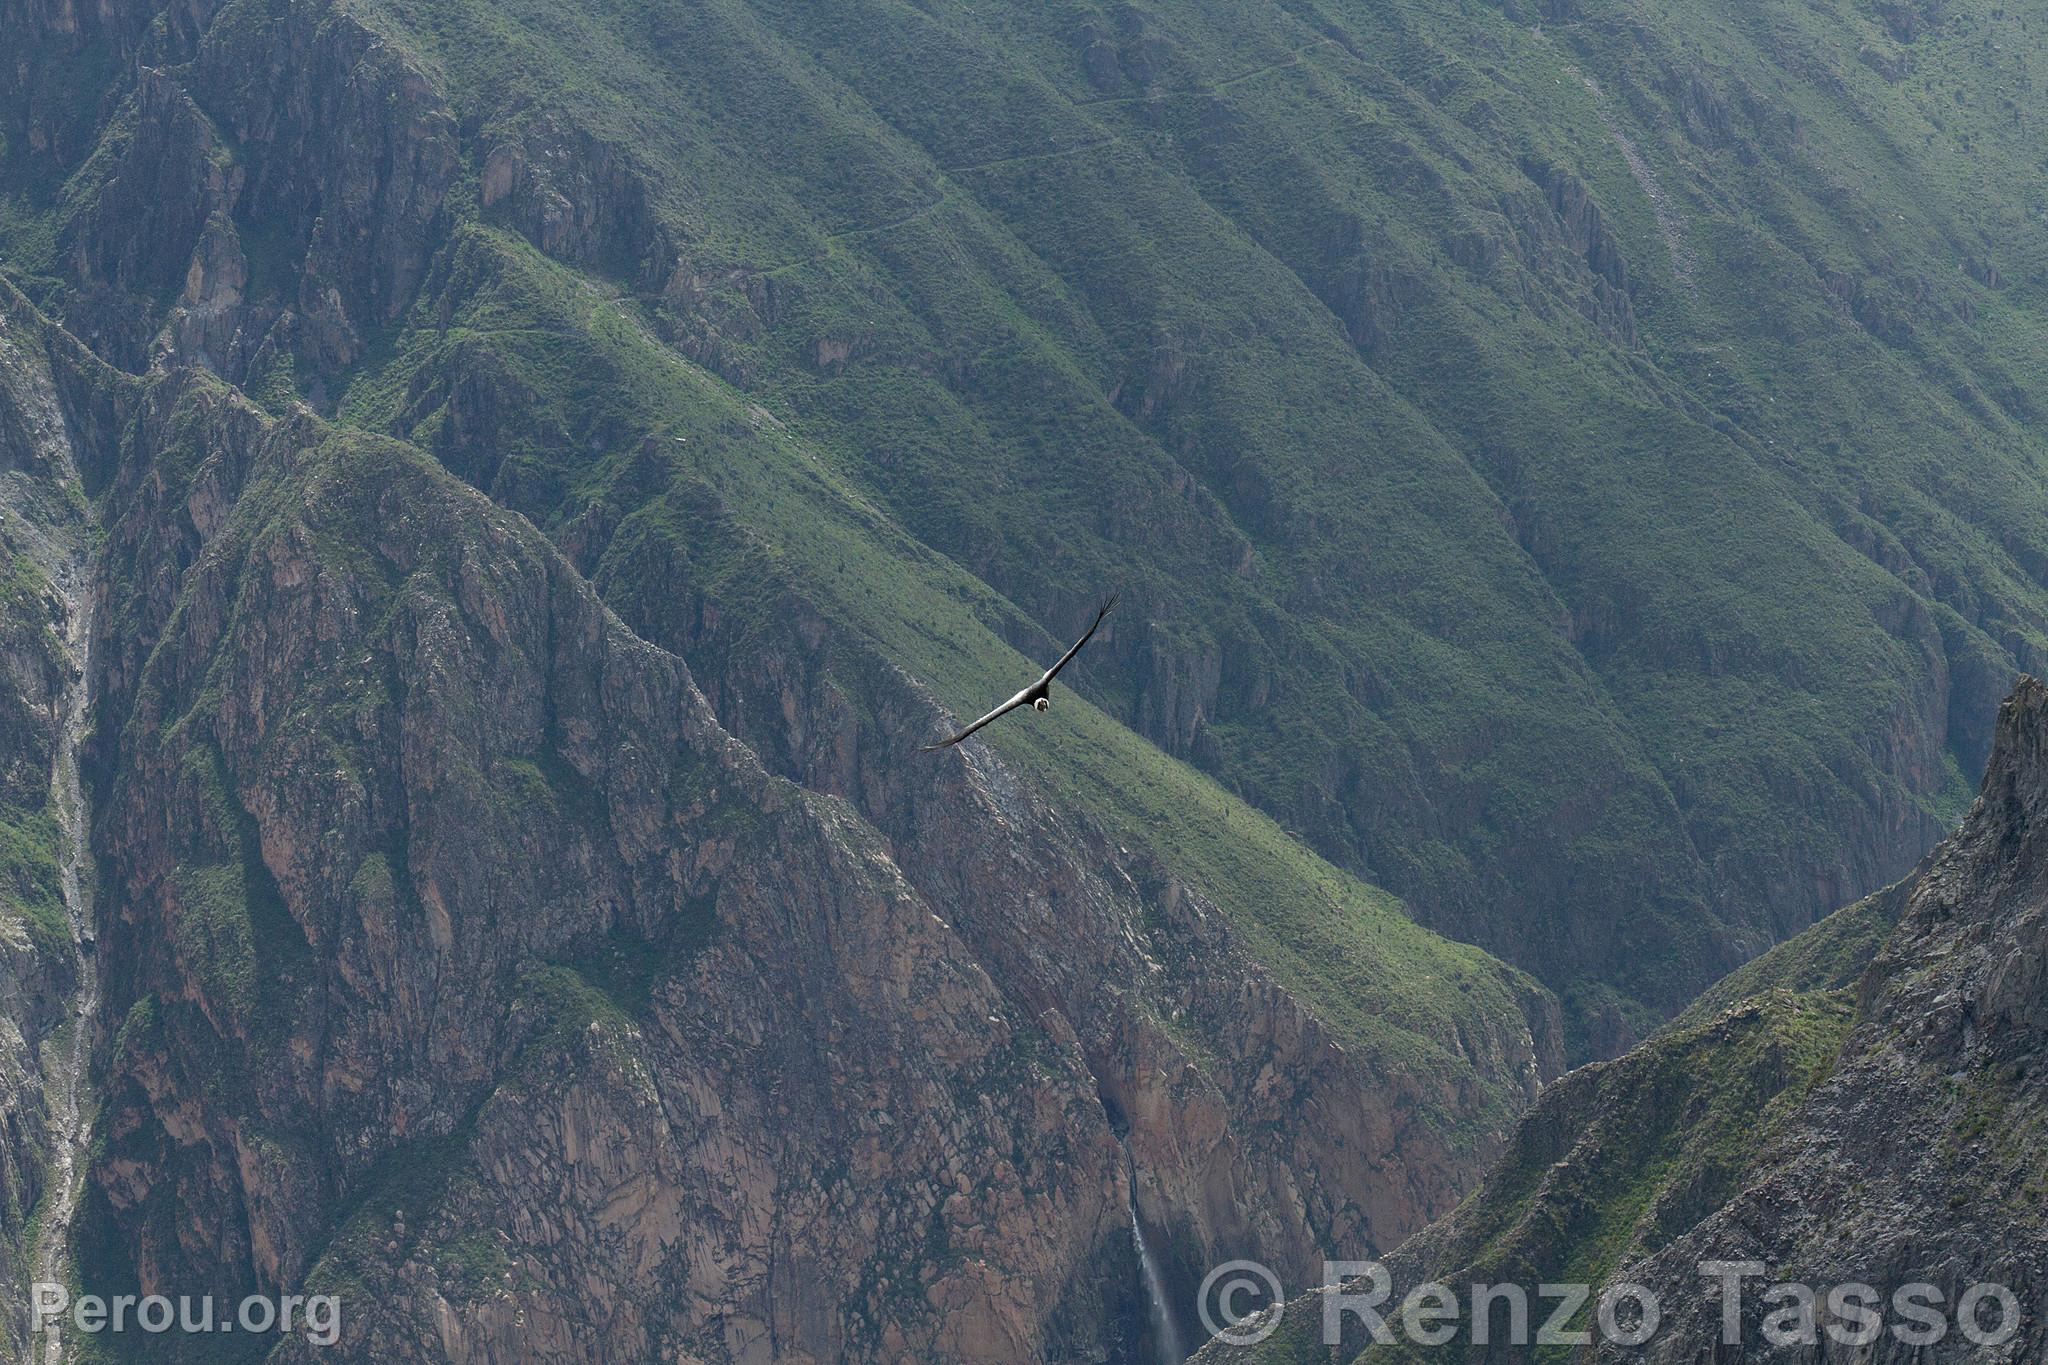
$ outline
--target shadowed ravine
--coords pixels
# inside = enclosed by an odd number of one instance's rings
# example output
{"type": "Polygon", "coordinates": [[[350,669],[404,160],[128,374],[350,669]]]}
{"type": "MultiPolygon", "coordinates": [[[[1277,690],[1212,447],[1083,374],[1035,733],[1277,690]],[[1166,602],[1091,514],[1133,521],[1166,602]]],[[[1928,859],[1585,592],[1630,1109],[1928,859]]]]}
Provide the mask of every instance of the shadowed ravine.
{"type": "MultiPolygon", "coordinates": [[[[37,1225],[33,1282],[67,1282],[70,1234],[82,1184],[83,1156],[90,1142],[93,1113],[88,1072],[93,1031],[99,1001],[98,978],[92,947],[88,813],[78,758],[88,725],[91,677],[86,662],[92,622],[92,602],[84,547],[76,539],[59,534],[49,537],[48,577],[64,604],[63,647],[69,669],[52,775],[52,803],[60,818],[64,841],[61,887],[75,961],[75,987],[67,1020],[42,1042],[42,1066],[49,1109],[48,1179],[37,1225]]],[[[45,1365],[60,1365],[67,1357],[62,1335],[52,1331],[41,1353],[45,1365]]]]}

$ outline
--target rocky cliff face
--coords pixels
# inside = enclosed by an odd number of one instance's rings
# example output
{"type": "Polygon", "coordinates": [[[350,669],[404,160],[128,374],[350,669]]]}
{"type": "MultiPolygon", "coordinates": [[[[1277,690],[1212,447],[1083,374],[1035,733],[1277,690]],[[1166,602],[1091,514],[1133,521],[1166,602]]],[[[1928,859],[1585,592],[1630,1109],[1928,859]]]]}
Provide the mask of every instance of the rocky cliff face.
{"type": "MultiPolygon", "coordinates": [[[[2025,677],[1999,711],[1993,752],[1980,794],[1962,826],[1907,881],[1809,932],[1747,974],[1755,995],[1702,1013],[1614,1062],[1578,1069],[1546,1091],[1474,1198],[1390,1257],[1395,1299],[1424,1279],[1449,1284],[1574,1282],[1644,1285],[1662,1306],[1662,1328],[1638,1346],[1598,1338],[1572,1358],[1623,1361],[1824,1361],[2033,1360],[2043,1351],[2041,1195],[2048,1183],[2041,1086],[2043,919],[2048,910],[2048,687],[2025,677]],[[1747,1264],[1734,1342],[1724,1340],[1724,1304],[1713,1262],[1747,1264]],[[1826,1301],[1831,1289],[1869,1285],[1879,1327],[1861,1342],[1862,1323],[1826,1301]],[[1966,1334],[1958,1305],[1975,1284],[2001,1285],[2013,1298],[2009,1325],[1989,1298],[1966,1334]],[[1896,1291],[1923,1284],[1942,1329],[1934,1338],[1893,1304],[1896,1291]],[[1795,1301],[1766,1293],[1777,1282],[1803,1283],[1821,1300],[1802,1324],[1795,1301]]],[[[1312,1296],[1290,1306],[1278,1333],[1251,1349],[1207,1348],[1201,1359],[1391,1361],[1430,1358],[1520,1362],[1537,1355],[1504,1341],[1506,1317],[1496,1322],[1491,1345],[1474,1345],[1466,1331],[1437,1349],[1371,1343],[1355,1318],[1334,1350],[1322,1341],[1321,1300],[1312,1296]]]]}
{"type": "Polygon", "coordinates": [[[15,300],[12,325],[56,348],[48,411],[81,449],[105,523],[93,641],[103,1102],[78,1243],[82,1281],[106,1290],[341,1293],[351,1352],[372,1359],[606,1358],[618,1348],[712,1359],[1136,1359],[1143,1327],[1128,1221],[1131,1196],[1181,1278],[1229,1246],[1253,1245],[1306,1280],[1325,1243],[1390,1244],[1453,1201],[1489,1148],[1485,1125],[1559,1063],[1555,1012],[1532,982],[1475,954],[1445,957],[1472,999],[1423,1059],[1324,1020],[1270,977],[1221,908],[1159,857],[1121,848],[979,749],[907,780],[874,757],[938,724],[935,705],[899,679],[900,715],[853,716],[840,686],[878,657],[802,639],[820,624],[792,600],[792,631],[739,651],[695,637],[732,715],[781,717],[744,727],[791,782],[727,730],[679,657],[632,633],[546,539],[409,448],[295,414],[277,418],[195,368],[126,381],[15,300]]]}
{"type": "Polygon", "coordinates": [[[110,901],[101,934],[112,1010],[94,1204],[102,1274],[148,1287],[197,1281],[227,1291],[326,1285],[351,1303],[350,1350],[375,1359],[605,1358],[618,1350],[714,1359],[932,1356],[995,1361],[1087,1348],[1118,1321],[1114,1266],[1124,1242],[1124,1163],[1070,1031],[1011,1002],[849,810],[769,776],[716,722],[679,660],[629,635],[542,539],[405,451],[262,415],[218,385],[186,373],[143,396],[111,490],[101,760],[114,777],[99,824],[110,901]]]}
{"type": "MultiPolygon", "coordinates": [[[[1762,1262],[1773,1277],[1818,1285],[1871,1284],[1888,1296],[1900,1285],[1927,1282],[1939,1290],[1951,1324],[1962,1292],[1979,1283],[2003,1285],[2018,1305],[2012,1331],[1997,1347],[1979,1348],[1954,1328],[1932,1349],[1885,1332],[1864,1350],[1871,1361],[2037,1358],[2048,1342],[2039,1307],[2044,1286],[2041,1198],[2048,1190],[2048,1128],[2044,1128],[2044,924],[2048,924],[2048,688],[2027,677],[2000,709],[1992,755],[1979,797],[1962,826],[1914,878],[1900,921],[1860,984],[1855,1020],[1829,1080],[1799,1105],[1760,1153],[1742,1191],[1626,1272],[1666,1296],[1671,1326],[1646,1351],[1605,1350],[1603,1359],[1694,1360],[1721,1331],[1721,1306],[1705,1301],[1694,1266],[1708,1260],[1762,1262]]],[[[1771,1358],[1818,1362],[1839,1348],[1825,1338],[1777,1347],[1771,1358]]],[[[1760,1341],[1766,1305],[1752,1292],[1742,1322],[1749,1341],[1760,1341]]],[[[1995,1306],[1982,1317],[1987,1329],[1998,1324],[1995,1306]]]]}
{"type": "MultiPolygon", "coordinates": [[[[86,1061],[94,1020],[93,966],[87,955],[90,882],[77,756],[85,722],[86,647],[90,620],[89,513],[74,457],[73,433],[65,422],[40,333],[0,300],[0,1281],[13,1286],[61,1277],[92,1107],[86,1061]]],[[[10,1305],[0,1326],[0,1360],[28,1358],[26,1300],[10,1305]]]]}

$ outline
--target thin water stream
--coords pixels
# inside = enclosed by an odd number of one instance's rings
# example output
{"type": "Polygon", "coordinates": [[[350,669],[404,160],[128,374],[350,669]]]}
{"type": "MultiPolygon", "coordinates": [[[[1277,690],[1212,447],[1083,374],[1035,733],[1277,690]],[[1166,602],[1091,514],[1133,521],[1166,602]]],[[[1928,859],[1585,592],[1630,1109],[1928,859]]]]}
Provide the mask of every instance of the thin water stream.
{"type": "Polygon", "coordinates": [[[1170,1307],[1163,1269],[1145,1238],[1137,1203],[1137,1175],[1134,1162],[1126,1148],[1128,1174],[1130,1224],[1146,1299],[1150,1340],[1156,1365],[1182,1365],[1188,1354],[1170,1307]]]}

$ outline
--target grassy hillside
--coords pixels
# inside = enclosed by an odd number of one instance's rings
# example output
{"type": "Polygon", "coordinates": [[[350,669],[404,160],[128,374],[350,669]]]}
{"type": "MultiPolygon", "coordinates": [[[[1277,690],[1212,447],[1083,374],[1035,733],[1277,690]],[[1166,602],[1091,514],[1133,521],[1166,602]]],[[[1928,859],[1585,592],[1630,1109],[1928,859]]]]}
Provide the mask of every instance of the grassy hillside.
{"type": "MultiPolygon", "coordinates": [[[[2046,184],[2031,146],[2037,23],[1992,3],[1547,5],[1302,3],[911,5],[427,3],[288,8],[308,53],[341,52],[362,89],[400,62],[391,144],[323,170],[317,128],[365,116],[345,99],[310,120],[268,44],[274,7],[231,0],[197,46],[178,24],[121,36],[175,82],[242,181],[163,226],[166,261],[132,260],[100,241],[137,189],[146,102],[85,35],[39,54],[79,80],[9,85],[0,259],[43,302],[140,364],[148,327],[169,315],[238,382],[419,438],[461,474],[561,537],[604,489],[622,518],[666,495],[641,452],[663,410],[595,362],[622,329],[652,336],[725,384],[742,426],[797,443],[818,480],[901,542],[892,558],[787,555],[792,582],[879,641],[947,638],[921,594],[957,596],[1012,647],[1042,657],[1112,583],[1127,594],[1119,630],[1074,682],[1102,709],[1433,926],[1525,965],[1566,998],[1581,1053],[1612,1050],[1746,957],[1904,871],[1961,805],[2009,673],[2037,662],[2048,612],[2035,388],[2046,184]],[[545,283],[505,284],[512,235],[558,267],[545,283]],[[239,280],[232,302],[186,270],[195,242],[239,280]],[[120,114],[92,141],[100,88],[120,114]]],[[[1004,686],[1000,655],[903,651],[904,667],[963,710],[1004,686]]],[[[749,477],[720,494],[742,539],[783,544],[801,504],[749,477]]],[[[1181,843],[1212,867],[1237,855],[1190,828],[1181,843]]],[[[709,485],[710,441],[669,452],[709,485]]],[[[1076,781],[1128,820],[1123,793],[1076,781]]]]}
{"type": "MultiPolygon", "coordinates": [[[[1660,1250],[1698,1218],[1742,1189],[1763,1144],[1829,1074],[1852,1021],[1853,1006],[1843,992],[1797,993],[1779,990],[1754,997],[1711,1025],[1671,1030],[1617,1060],[1581,1068],[1548,1090],[1521,1126],[1503,1159],[1458,1210],[1403,1247],[1390,1263],[1396,1282],[1395,1302],[1421,1279],[1449,1285],[1606,1285],[1617,1272],[1660,1250]]],[[[1509,1309],[1496,1306],[1489,1346],[1470,1342],[1470,1318],[1461,1319],[1455,1337],[1434,1348],[1403,1341],[1371,1345],[1360,1331],[1335,1350],[1322,1342],[1320,1303],[1306,1298],[1291,1305],[1276,1333],[1255,1346],[1234,1350],[1213,1344],[1202,1357],[1253,1362],[1342,1360],[1377,1365],[1412,1361],[1571,1360],[1574,1347],[1511,1348],[1509,1309]]],[[[1541,1324],[1556,1300],[1531,1296],[1532,1321],[1541,1324]]],[[[1570,1323],[1582,1330],[1593,1314],[1587,1306],[1570,1323]]]]}

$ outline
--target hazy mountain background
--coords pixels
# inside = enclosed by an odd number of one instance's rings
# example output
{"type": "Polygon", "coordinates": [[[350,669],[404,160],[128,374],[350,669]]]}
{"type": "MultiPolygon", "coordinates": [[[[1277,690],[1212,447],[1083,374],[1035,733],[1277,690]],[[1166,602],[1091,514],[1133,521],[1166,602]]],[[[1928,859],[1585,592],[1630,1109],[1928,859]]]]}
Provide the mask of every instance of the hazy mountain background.
{"type": "Polygon", "coordinates": [[[32,1242],[74,960],[60,930],[61,812],[39,798],[65,668],[89,680],[93,911],[105,1003],[89,1017],[98,1118],[80,1237],[90,1283],[351,1284],[381,1358],[502,1358],[539,1330],[568,1359],[595,1333],[713,1359],[1138,1352],[1129,1207],[1183,1278],[1225,1253],[1262,1256],[1302,1284],[1323,1250],[1388,1250],[1468,1191],[1545,1078],[1638,1041],[1734,966],[1910,869],[1963,809],[2013,672],[2040,666],[2048,565],[2039,404],[2048,172],[2040,154],[2039,15],[1986,3],[838,4],[0,0],[0,312],[12,538],[90,543],[90,589],[11,549],[7,658],[37,750],[0,807],[22,963],[8,1078],[12,1236],[32,1242]],[[1125,600],[1054,706],[940,758],[913,750],[1053,656],[1112,586],[1125,600]],[[62,629],[90,616],[90,658],[60,659],[62,629]]]}

